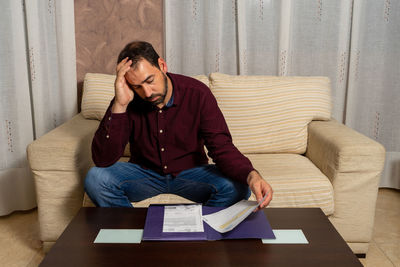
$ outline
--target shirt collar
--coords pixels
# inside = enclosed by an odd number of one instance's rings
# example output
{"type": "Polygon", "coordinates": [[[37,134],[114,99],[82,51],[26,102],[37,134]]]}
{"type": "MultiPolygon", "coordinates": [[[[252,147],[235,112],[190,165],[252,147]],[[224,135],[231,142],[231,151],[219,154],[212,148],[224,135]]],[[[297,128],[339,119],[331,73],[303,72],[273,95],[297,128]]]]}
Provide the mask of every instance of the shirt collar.
{"type": "Polygon", "coordinates": [[[181,94],[179,86],[176,80],[176,75],[172,73],[167,72],[167,76],[170,78],[173,89],[172,93],[171,98],[167,105],[165,106],[169,107],[170,102],[171,102],[171,106],[179,105],[181,100],[181,94]],[[171,101],[172,100],[172,103],[171,101]]]}
{"type": "Polygon", "coordinates": [[[167,108],[171,107],[174,103],[174,91],[172,91],[171,97],[167,104],[166,105],[167,108]]]}

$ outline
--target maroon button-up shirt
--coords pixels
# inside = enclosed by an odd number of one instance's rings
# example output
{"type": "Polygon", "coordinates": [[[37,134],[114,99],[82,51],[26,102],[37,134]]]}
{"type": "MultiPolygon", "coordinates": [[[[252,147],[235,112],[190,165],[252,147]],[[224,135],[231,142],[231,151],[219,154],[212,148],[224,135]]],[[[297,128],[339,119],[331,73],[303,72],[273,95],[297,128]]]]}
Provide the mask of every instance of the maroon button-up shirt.
{"type": "Polygon", "coordinates": [[[115,114],[111,113],[112,101],[94,137],[92,144],[92,154],[94,163],[99,167],[107,167],[118,161],[123,154],[126,144],[130,142],[131,162],[163,174],[171,174],[175,176],[184,170],[207,164],[208,160],[204,151],[204,145],[206,145],[208,153],[222,173],[228,177],[246,183],[247,175],[254,169],[250,161],[233,145],[231,136],[223,115],[218,106],[215,98],[208,87],[198,80],[178,74],[167,73],[173,85],[173,104],[169,107],[165,106],[161,109],[146,102],[136,95],[125,113],[115,114]]]}

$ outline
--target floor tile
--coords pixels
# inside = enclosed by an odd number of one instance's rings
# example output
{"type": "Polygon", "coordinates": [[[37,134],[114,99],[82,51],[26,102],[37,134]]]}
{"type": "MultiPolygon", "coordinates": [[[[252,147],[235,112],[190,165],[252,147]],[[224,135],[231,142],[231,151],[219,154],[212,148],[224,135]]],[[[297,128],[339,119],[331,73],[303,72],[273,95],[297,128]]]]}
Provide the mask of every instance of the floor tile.
{"type": "Polygon", "coordinates": [[[400,190],[390,189],[380,189],[378,195],[373,234],[373,240],[376,245],[382,252],[395,266],[400,266],[400,190]]]}
{"type": "Polygon", "coordinates": [[[42,250],[38,251],[27,265],[26,267],[35,267],[39,266],[39,265],[42,261],[45,255],[45,254],[42,250]]]}
{"type": "Polygon", "coordinates": [[[392,267],[394,266],[390,260],[387,257],[374,242],[371,242],[369,248],[368,252],[365,259],[360,259],[361,262],[364,266],[369,267],[392,267]]]}
{"type": "Polygon", "coordinates": [[[39,240],[39,235],[37,213],[37,209],[29,211],[21,211],[15,212],[7,216],[0,217],[0,248],[1,246],[0,255],[0,263],[4,266],[26,266],[36,255],[41,249],[41,243],[39,240]]]}

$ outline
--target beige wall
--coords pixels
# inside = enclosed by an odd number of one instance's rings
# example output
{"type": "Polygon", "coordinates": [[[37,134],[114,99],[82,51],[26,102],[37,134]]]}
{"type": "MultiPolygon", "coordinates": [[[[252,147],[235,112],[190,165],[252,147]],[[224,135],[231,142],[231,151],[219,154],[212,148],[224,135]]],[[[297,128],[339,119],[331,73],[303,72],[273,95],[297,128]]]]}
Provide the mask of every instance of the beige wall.
{"type": "Polygon", "coordinates": [[[82,86],[84,75],[88,72],[114,74],[118,54],[127,43],[134,40],[143,40],[152,43],[157,52],[163,57],[163,0],[75,0],[75,21],[76,43],[77,76],[78,86],[79,106],[80,106],[82,86]]]}

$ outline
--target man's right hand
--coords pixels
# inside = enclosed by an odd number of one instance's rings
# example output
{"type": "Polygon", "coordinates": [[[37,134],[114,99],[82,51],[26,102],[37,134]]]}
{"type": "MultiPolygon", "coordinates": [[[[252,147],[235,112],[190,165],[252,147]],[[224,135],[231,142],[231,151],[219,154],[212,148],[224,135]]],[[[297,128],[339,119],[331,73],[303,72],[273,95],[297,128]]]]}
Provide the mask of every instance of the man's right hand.
{"type": "Polygon", "coordinates": [[[132,90],[129,86],[126,80],[125,75],[130,69],[132,61],[125,58],[117,65],[116,72],[117,72],[114,86],[115,88],[115,100],[112,109],[112,113],[122,113],[126,112],[127,107],[129,103],[133,100],[134,96],[134,92],[132,90]]]}

